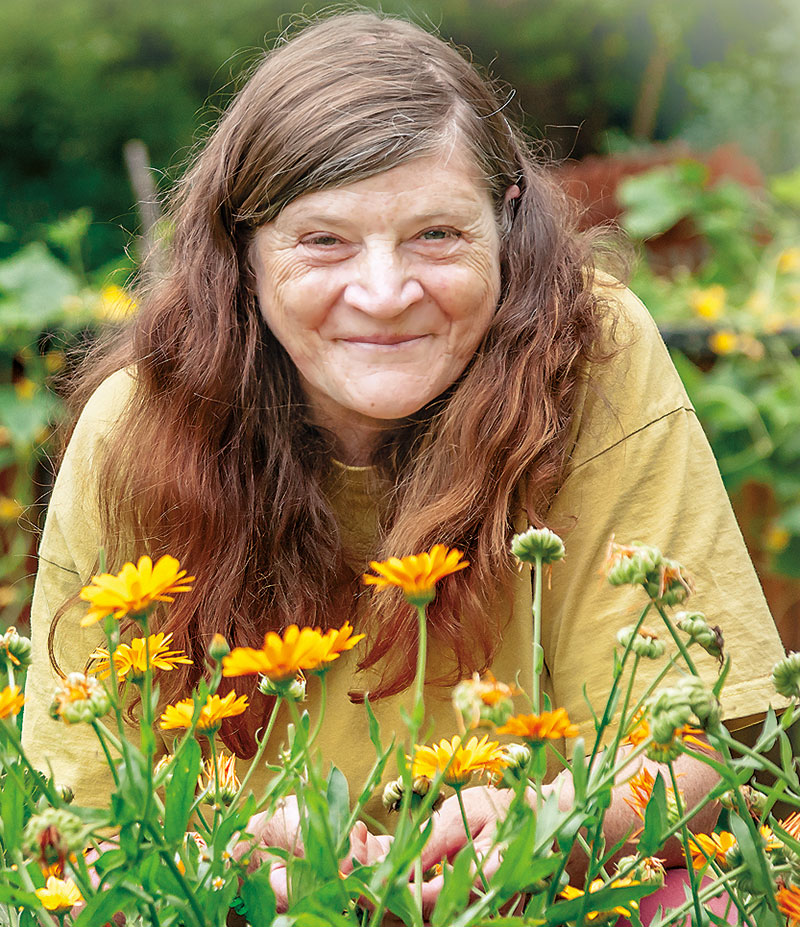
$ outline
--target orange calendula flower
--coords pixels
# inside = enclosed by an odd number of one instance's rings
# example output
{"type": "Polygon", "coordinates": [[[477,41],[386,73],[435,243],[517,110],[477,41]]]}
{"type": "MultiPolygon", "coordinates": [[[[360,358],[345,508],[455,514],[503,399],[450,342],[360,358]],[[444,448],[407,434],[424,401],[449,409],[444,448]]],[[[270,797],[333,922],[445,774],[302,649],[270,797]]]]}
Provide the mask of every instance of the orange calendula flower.
{"type": "MultiPolygon", "coordinates": [[[[187,657],[183,651],[170,649],[172,634],[160,633],[149,635],[147,640],[148,646],[145,652],[145,638],[135,638],[128,644],[121,644],[114,650],[113,658],[118,678],[122,679],[129,675],[135,680],[144,677],[149,657],[149,664],[152,669],[170,670],[179,664],[192,664],[192,660],[187,657]]],[[[100,659],[100,663],[90,670],[102,680],[110,676],[109,654],[107,648],[98,648],[91,655],[91,659],[100,659]]]]}
{"type": "Polygon", "coordinates": [[[421,607],[432,601],[435,596],[435,585],[439,580],[468,566],[468,562],[463,560],[462,552],[454,548],[449,550],[445,545],[437,544],[428,552],[401,558],[393,557],[383,562],[371,561],[370,568],[380,575],[363,574],[364,583],[382,588],[393,586],[400,588],[410,603],[421,607]]]}
{"type": "Polygon", "coordinates": [[[576,736],[579,732],[577,726],[571,723],[566,710],[562,707],[550,712],[543,712],[538,715],[520,715],[512,717],[501,727],[497,728],[497,733],[508,734],[521,738],[532,744],[576,736]]]}
{"type": "MultiPolygon", "coordinates": [[[[628,785],[631,795],[623,798],[627,805],[644,821],[645,809],[651,797],[655,783],[655,777],[644,767],[639,773],[629,779],[628,785]]],[[[677,803],[673,788],[666,788],[668,811],[673,817],[677,810],[677,803]]]]}
{"type": "MultiPolygon", "coordinates": [[[[585,916],[587,921],[594,920],[599,917],[612,913],[629,918],[632,911],[638,910],[638,904],[637,900],[631,900],[624,906],[617,906],[609,911],[588,911],[585,916]]],[[[601,877],[590,882],[589,893],[595,893],[606,887],[616,888],[632,886],[641,884],[629,878],[616,879],[609,883],[605,883],[601,877]]],[[[560,893],[561,897],[570,900],[583,896],[586,891],[567,885],[560,893]]]]}
{"type": "Polygon", "coordinates": [[[74,905],[83,901],[83,897],[74,882],[69,879],[63,880],[53,876],[48,876],[45,887],[37,889],[35,893],[44,907],[49,911],[59,914],[66,914],[74,905]]]}
{"type": "MultiPolygon", "coordinates": [[[[634,716],[631,727],[627,735],[620,741],[624,745],[638,746],[650,736],[649,724],[642,710],[634,716]]],[[[713,750],[708,743],[700,738],[703,734],[702,729],[687,724],[675,730],[675,737],[685,742],[707,751],[713,750]]]]}
{"type": "Polygon", "coordinates": [[[266,634],[262,649],[241,647],[235,648],[222,659],[223,675],[231,677],[258,673],[275,682],[293,679],[302,671],[317,671],[326,664],[338,658],[342,652],[349,650],[362,639],[365,635],[353,635],[350,623],[346,622],[341,628],[324,633],[318,628],[290,626],[280,635],[271,631],[266,634]]]}
{"type": "Polygon", "coordinates": [[[19,686],[16,685],[12,686],[6,686],[0,693],[0,719],[5,719],[12,715],[16,716],[24,703],[25,699],[19,686]]]}
{"type": "Polygon", "coordinates": [[[776,897],[779,911],[789,919],[789,927],[798,927],[800,924],[800,889],[796,886],[792,885],[788,887],[783,887],[778,890],[776,897]]]}
{"type": "MultiPolygon", "coordinates": [[[[215,694],[208,696],[205,704],[201,710],[196,729],[206,734],[211,734],[217,731],[225,718],[235,716],[244,712],[248,706],[248,700],[246,695],[237,697],[235,691],[230,691],[223,698],[215,694]]],[[[168,705],[160,718],[161,729],[190,728],[195,709],[193,698],[187,698],[174,705],[168,705]]]]}
{"type": "Polygon", "coordinates": [[[786,818],[779,822],[780,827],[796,840],[800,840],[800,811],[795,811],[786,818]]]}
{"type": "Polygon", "coordinates": [[[412,773],[414,778],[423,776],[432,779],[440,772],[444,772],[443,781],[448,785],[457,788],[464,786],[475,773],[498,777],[508,762],[503,749],[497,741],[488,741],[488,735],[484,735],[480,740],[474,736],[464,744],[460,735],[455,735],[450,742],[445,739],[432,746],[416,746],[412,762],[412,773]]]}
{"type": "Polygon", "coordinates": [[[723,831],[718,833],[706,834],[689,834],[693,869],[698,870],[703,868],[713,860],[723,868],[726,864],[726,855],[728,851],[736,842],[734,837],[730,832],[723,831]]]}
{"type": "Polygon", "coordinates": [[[88,626],[111,614],[117,619],[144,611],[155,602],[173,602],[175,593],[190,591],[194,577],[186,575],[187,570],[181,570],[178,560],[166,554],[154,564],[149,556],[139,557],[137,565],[127,562],[117,575],[105,573],[93,577],[91,584],[82,588],[80,598],[89,602],[91,607],[81,622],[81,626],[88,626]]]}

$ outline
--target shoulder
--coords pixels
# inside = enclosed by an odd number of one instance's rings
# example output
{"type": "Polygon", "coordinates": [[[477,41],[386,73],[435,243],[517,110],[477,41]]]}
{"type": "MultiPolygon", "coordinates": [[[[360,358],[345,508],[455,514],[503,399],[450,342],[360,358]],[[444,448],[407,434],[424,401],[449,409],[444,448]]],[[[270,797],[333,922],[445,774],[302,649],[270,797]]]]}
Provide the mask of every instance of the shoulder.
{"type": "Polygon", "coordinates": [[[108,434],[128,406],[134,395],[136,384],[135,373],[130,367],[117,371],[105,379],[91,396],[82,411],[76,424],[70,444],[89,442],[94,443],[93,438],[101,438],[108,434]]]}
{"type": "Polygon", "coordinates": [[[597,353],[602,359],[588,363],[582,372],[578,385],[570,444],[569,469],[573,470],[633,434],[675,412],[693,409],[654,321],[644,305],[629,289],[609,275],[597,272],[593,290],[599,301],[598,311],[601,316],[601,343],[597,345],[597,353]]]}

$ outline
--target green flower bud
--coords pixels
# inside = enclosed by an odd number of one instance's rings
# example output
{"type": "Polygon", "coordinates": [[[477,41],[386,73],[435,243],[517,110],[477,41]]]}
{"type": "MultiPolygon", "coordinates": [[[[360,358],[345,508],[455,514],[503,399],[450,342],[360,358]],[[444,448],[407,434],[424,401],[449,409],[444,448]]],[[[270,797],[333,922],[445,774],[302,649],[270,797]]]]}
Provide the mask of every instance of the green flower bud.
{"type": "Polygon", "coordinates": [[[647,592],[655,602],[668,606],[672,606],[682,603],[693,592],[693,584],[684,571],[683,567],[676,561],[664,558],[658,576],[648,576],[644,585],[647,592]]]}
{"type": "Polygon", "coordinates": [[[30,665],[32,647],[30,639],[20,635],[13,626],[8,628],[0,638],[0,657],[4,658],[12,667],[23,669],[30,665]]]}
{"type": "Polygon", "coordinates": [[[631,545],[623,545],[617,544],[612,541],[606,561],[608,581],[614,586],[629,584],[645,584],[649,579],[658,575],[663,561],[663,556],[657,548],[635,543],[631,545]]]}
{"type": "Polygon", "coordinates": [[[661,859],[654,857],[625,856],[617,862],[617,874],[626,873],[627,877],[643,884],[652,885],[663,885],[665,878],[665,868],[661,859]]]}
{"type": "Polygon", "coordinates": [[[66,724],[88,723],[106,714],[110,707],[110,697],[104,687],[95,677],[77,672],[66,675],[62,685],[55,693],[50,709],[51,718],[63,720],[66,724]]]}
{"type": "Polygon", "coordinates": [[[514,788],[517,783],[525,777],[531,759],[532,751],[528,745],[519,743],[511,743],[503,745],[503,750],[507,764],[502,768],[502,776],[492,783],[498,789],[514,788]]]}
{"type": "Polygon", "coordinates": [[[654,740],[650,743],[645,752],[647,757],[653,761],[666,764],[674,761],[680,756],[683,751],[682,739],[675,737],[673,729],[673,736],[669,741],[662,743],[654,740]]]}
{"type": "Polygon", "coordinates": [[[219,633],[215,633],[212,638],[208,650],[210,657],[216,662],[221,662],[223,658],[230,653],[230,646],[225,637],[219,633]]]}
{"type": "MultiPolygon", "coordinates": [[[[752,869],[748,866],[737,875],[732,880],[739,890],[750,895],[763,895],[764,893],[760,885],[753,877],[752,869]]],[[[725,869],[729,870],[740,867],[747,862],[738,844],[734,843],[728,850],[725,855],[725,869]]]]}
{"type": "Polygon", "coordinates": [[[667,743],[672,739],[675,730],[684,726],[690,719],[692,711],[692,706],[687,693],[675,687],[665,687],[657,692],[649,702],[649,719],[650,731],[654,740],[660,743],[667,743]]]}
{"type": "Polygon", "coordinates": [[[665,650],[665,644],[659,639],[655,633],[641,627],[637,634],[633,626],[628,626],[617,632],[617,641],[623,648],[627,648],[629,643],[631,651],[636,655],[650,659],[656,659],[662,656],[665,650]]]}
{"type": "Polygon", "coordinates": [[[565,558],[565,548],[562,539],[548,528],[537,529],[532,527],[522,533],[514,535],[511,542],[511,552],[520,563],[526,563],[535,564],[540,557],[543,564],[549,564],[565,558]]]}
{"type": "Polygon", "coordinates": [[[55,785],[56,792],[64,804],[71,804],[74,800],[74,792],[72,788],[66,785],[55,785]]]}
{"type": "Polygon", "coordinates": [[[720,660],[723,658],[724,640],[721,630],[718,626],[709,626],[703,613],[692,613],[683,611],[678,613],[675,617],[675,623],[678,628],[686,633],[692,641],[696,643],[712,656],[720,660]]]}
{"type": "MultiPolygon", "coordinates": [[[[387,783],[382,796],[382,802],[387,811],[394,812],[400,809],[404,792],[404,785],[402,777],[387,783]]],[[[429,792],[433,784],[432,780],[425,776],[418,776],[413,781],[412,786],[411,809],[417,809],[424,798],[429,792]]],[[[431,812],[436,811],[441,805],[444,799],[444,795],[438,794],[431,807],[431,812]]]]}
{"type": "Polygon", "coordinates": [[[800,652],[790,652],[785,658],[774,665],[772,672],[772,681],[775,688],[778,693],[788,698],[800,698],[800,652]]]}

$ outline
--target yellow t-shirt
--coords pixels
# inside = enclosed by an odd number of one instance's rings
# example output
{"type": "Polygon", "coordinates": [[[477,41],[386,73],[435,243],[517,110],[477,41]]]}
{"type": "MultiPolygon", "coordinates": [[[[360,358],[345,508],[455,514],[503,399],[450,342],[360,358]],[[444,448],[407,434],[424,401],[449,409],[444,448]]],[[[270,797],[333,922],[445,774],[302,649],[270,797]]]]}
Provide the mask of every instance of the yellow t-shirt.
{"type": "MultiPolygon", "coordinates": [[[[733,665],[722,698],[726,720],[740,719],[782,703],[770,685],[770,672],[783,650],[722,484],[712,453],[653,321],[639,301],[623,287],[606,287],[603,296],[615,302],[621,350],[610,363],[588,368],[581,379],[566,479],[551,506],[547,523],[566,541],[567,559],[554,565],[543,608],[544,686],[555,706],[564,706],[587,740],[593,737],[592,715],[583,695],[584,682],[595,710],[602,711],[611,683],[612,656],[617,629],[634,621],[645,602],[641,589],[610,587],[600,574],[609,537],[652,544],[685,565],[694,576],[697,591],[688,604],[722,628],[733,665]]],[[[47,714],[57,679],[48,659],[47,638],[53,613],[91,579],[99,542],[97,514],[92,507],[92,459],[98,444],[115,422],[131,390],[131,376],[122,370],[107,380],[92,398],[79,422],[56,481],[42,541],[32,613],[33,663],[28,676],[23,738],[32,762],[74,789],[78,804],[98,804],[110,790],[110,778],[93,733],[86,725],[66,728],[47,714]]],[[[348,689],[370,689],[369,680],[356,672],[357,655],[344,654],[328,673],[329,707],[319,743],[325,757],[344,771],[355,798],[375,760],[364,707],[348,700],[348,689]]],[[[334,465],[329,493],[348,547],[367,562],[374,547],[382,488],[370,469],[334,465]]],[[[515,576],[511,609],[492,669],[499,680],[519,682],[530,692],[532,629],[530,572],[515,576]]],[[[86,607],[78,606],[61,621],[53,650],[64,671],[83,669],[87,655],[102,639],[97,627],[81,629],[78,622],[86,607]]],[[[429,738],[451,737],[457,730],[448,691],[428,684],[426,698],[429,738]]],[[[378,701],[374,706],[386,743],[395,731],[402,737],[399,707],[409,706],[410,692],[378,701]]],[[[433,640],[429,655],[430,679],[440,675],[449,658],[433,640]]],[[[662,664],[642,660],[637,688],[639,692],[662,664]]],[[[711,657],[694,656],[706,679],[714,680],[719,667],[711,657]]],[[[285,718],[279,718],[269,753],[274,757],[285,736],[285,718]]],[[[257,797],[270,776],[263,767],[250,779],[257,797]]],[[[308,709],[315,718],[319,683],[310,679],[308,709]]],[[[367,811],[382,819],[379,788],[367,811]]],[[[523,514],[514,517],[517,531],[527,527],[523,514]]],[[[657,627],[657,615],[647,625],[657,627]]]]}

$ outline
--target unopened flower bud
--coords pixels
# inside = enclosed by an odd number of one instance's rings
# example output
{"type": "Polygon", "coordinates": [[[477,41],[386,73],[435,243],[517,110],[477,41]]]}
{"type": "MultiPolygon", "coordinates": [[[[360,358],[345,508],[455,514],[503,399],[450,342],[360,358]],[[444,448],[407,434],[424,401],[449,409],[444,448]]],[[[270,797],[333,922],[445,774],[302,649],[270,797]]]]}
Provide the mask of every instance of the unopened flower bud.
{"type": "Polygon", "coordinates": [[[647,582],[649,577],[657,575],[663,560],[663,556],[657,548],[635,543],[628,545],[617,544],[612,541],[609,548],[606,560],[606,573],[608,581],[613,585],[635,584],[643,584],[647,582]]]}
{"type": "Polygon", "coordinates": [[[786,657],[774,665],[772,672],[772,681],[775,688],[778,693],[788,698],[800,698],[800,652],[790,652],[786,657]]]}
{"type": "Polygon", "coordinates": [[[230,653],[230,646],[224,636],[216,632],[212,638],[208,648],[209,655],[215,662],[219,662],[230,653]]]}
{"type": "Polygon", "coordinates": [[[66,724],[88,723],[106,714],[110,706],[110,698],[104,687],[95,677],[76,672],[67,675],[61,686],[55,693],[50,709],[51,718],[63,720],[66,724]]]}
{"type": "MultiPolygon", "coordinates": [[[[404,792],[404,785],[401,777],[388,783],[383,792],[382,801],[385,808],[390,812],[398,811],[401,805],[404,792]]],[[[412,782],[411,808],[416,810],[430,791],[433,783],[431,779],[425,776],[418,776],[412,782]]],[[[436,811],[442,804],[444,797],[441,793],[436,796],[431,807],[431,812],[436,811]]]]}
{"type": "Polygon", "coordinates": [[[505,764],[501,772],[500,776],[496,777],[492,783],[497,789],[513,788],[520,779],[526,776],[532,753],[531,749],[528,745],[519,743],[511,743],[503,745],[505,764]]]}
{"type": "Polygon", "coordinates": [[[759,882],[754,877],[753,872],[744,856],[738,843],[734,843],[727,851],[725,855],[725,862],[722,868],[726,870],[740,869],[737,875],[733,877],[732,881],[741,891],[751,895],[762,895],[763,891],[759,882]]]}
{"type": "Polygon", "coordinates": [[[657,692],[649,702],[649,719],[650,733],[655,741],[662,744],[670,742],[673,738],[675,731],[688,723],[692,712],[692,706],[687,694],[676,687],[665,687],[657,692]]]}
{"type": "Polygon", "coordinates": [[[718,659],[722,659],[724,647],[724,639],[719,626],[710,626],[702,613],[682,611],[675,615],[675,623],[678,628],[686,633],[692,641],[696,643],[712,656],[718,659]]]}
{"type": "Polygon", "coordinates": [[[648,746],[645,752],[646,757],[654,761],[666,764],[674,761],[680,756],[683,751],[683,743],[681,738],[673,736],[669,741],[663,743],[653,740],[648,746]]]}
{"type": "Polygon", "coordinates": [[[401,779],[391,780],[385,787],[382,797],[382,802],[387,811],[392,812],[398,811],[401,804],[403,792],[403,784],[401,779]]]}
{"type": "Polygon", "coordinates": [[[0,638],[0,658],[4,658],[12,667],[23,669],[30,665],[32,647],[30,639],[19,634],[14,626],[8,628],[0,638]]]}
{"type": "Polygon", "coordinates": [[[663,655],[665,648],[664,642],[659,640],[655,632],[643,627],[636,632],[633,625],[621,629],[617,634],[618,643],[624,648],[628,647],[629,641],[631,651],[638,656],[652,659],[656,659],[663,655]]]}
{"type": "Polygon", "coordinates": [[[539,558],[544,565],[564,559],[565,549],[562,539],[548,528],[530,528],[524,532],[513,536],[511,543],[511,552],[520,563],[535,564],[539,558]]]}
{"type": "Polygon", "coordinates": [[[75,795],[73,789],[66,785],[56,785],[55,788],[59,797],[64,804],[71,804],[74,800],[75,795]]]}

